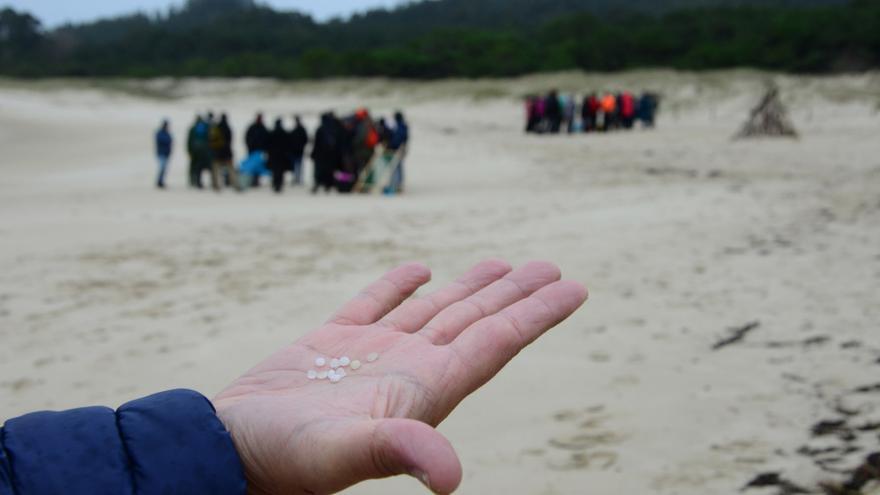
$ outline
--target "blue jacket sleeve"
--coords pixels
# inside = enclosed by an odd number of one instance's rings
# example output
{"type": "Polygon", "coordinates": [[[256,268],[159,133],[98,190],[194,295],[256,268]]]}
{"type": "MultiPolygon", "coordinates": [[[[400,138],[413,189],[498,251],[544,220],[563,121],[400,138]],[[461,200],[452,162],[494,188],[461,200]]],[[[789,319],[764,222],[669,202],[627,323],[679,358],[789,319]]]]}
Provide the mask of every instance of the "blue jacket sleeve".
{"type": "Polygon", "coordinates": [[[125,404],[116,411],[105,408],[86,408],[60,412],[38,412],[7,421],[0,431],[0,495],[103,495],[197,495],[201,494],[242,495],[246,494],[246,484],[241,464],[229,434],[218,418],[210,401],[194,391],[176,390],[154,395],[125,404]]]}

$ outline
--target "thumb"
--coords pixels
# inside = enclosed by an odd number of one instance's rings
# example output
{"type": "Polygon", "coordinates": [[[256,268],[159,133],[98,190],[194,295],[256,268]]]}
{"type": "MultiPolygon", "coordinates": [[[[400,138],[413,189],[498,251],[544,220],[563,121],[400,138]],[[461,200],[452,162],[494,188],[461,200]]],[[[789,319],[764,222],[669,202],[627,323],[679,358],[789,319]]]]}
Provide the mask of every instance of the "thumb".
{"type": "Polygon", "coordinates": [[[450,442],[432,427],[419,421],[404,419],[385,419],[375,421],[370,444],[373,473],[372,477],[379,478],[402,474],[408,474],[418,479],[436,494],[451,494],[460,484],[462,477],[462,470],[460,462],[450,442]]]}

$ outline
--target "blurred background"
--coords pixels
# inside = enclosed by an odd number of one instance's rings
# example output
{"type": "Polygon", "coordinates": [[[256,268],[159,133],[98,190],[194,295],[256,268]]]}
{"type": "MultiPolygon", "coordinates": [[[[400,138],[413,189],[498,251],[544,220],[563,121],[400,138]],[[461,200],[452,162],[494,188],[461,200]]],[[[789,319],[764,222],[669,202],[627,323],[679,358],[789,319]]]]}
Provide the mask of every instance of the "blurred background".
{"type": "Polygon", "coordinates": [[[15,1],[2,15],[2,73],[17,76],[115,76],[120,77],[197,76],[309,78],[335,76],[379,76],[413,78],[512,76],[533,72],[575,69],[603,71],[650,67],[709,69],[746,66],[800,72],[822,72],[865,69],[877,65],[877,3],[869,0],[687,0],[614,2],[609,0],[472,1],[453,0],[410,2],[391,10],[384,8],[393,2],[348,0],[321,3],[286,1],[259,3],[249,0],[190,0],[183,4],[164,1],[88,2],[65,7],[53,2],[15,1]]]}
{"type": "MultiPolygon", "coordinates": [[[[417,260],[434,268],[433,290],[485,257],[503,257],[515,264],[546,258],[591,289],[585,308],[527,350],[440,426],[462,457],[466,476],[459,493],[590,494],[643,493],[880,494],[872,460],[880,449],[880,343],[878,336],[880,272],[880,2],[864,0],[631,0],[270,1],[228,0],[78,2],[0,1],[0,417],[94,404],[114,405],[164,389],[190,387],[210,396],[269,353],[315,327],[362,286],[399,262],[417,260]],[[289,148],[255,144],[249,131],[259,112],[271,133],[278,119],[285,137],[299,115],[309,142],[301,149],[303,184],[294,183],[289,148]],[[237,192],[231,171],[246,175],[255,152],[267,175],[282,175],[282,191],[243,180],[237,192]],[[315,154],[321,121],[348,147],[315,154]],[[310,194],[330,155],[331,193],[310,194]],[[407,129],[405,153],[391,143],[400,137],[399,111],[407,129]],[[385,182],[402,162],[404,188],[385,182]],[[220,114],[228,115],[229,136],[218,135],[220,114]],[[156,188],[160,164],[166,165],[162,188],[156,188]]],[[[351,494],[405,494],[422,490],[412,479],[362,483],[351,494]]]]}

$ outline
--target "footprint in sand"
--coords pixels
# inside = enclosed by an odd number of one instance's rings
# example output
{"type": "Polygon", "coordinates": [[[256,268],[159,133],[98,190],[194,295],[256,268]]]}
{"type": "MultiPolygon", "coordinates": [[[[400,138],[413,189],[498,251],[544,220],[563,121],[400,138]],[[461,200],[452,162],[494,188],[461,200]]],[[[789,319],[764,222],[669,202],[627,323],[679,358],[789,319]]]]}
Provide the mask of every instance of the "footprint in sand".
{"type": "Polygon", "coordinates": [[[625,440],[622,435],[608,428],[606,424],[610,419],[603,406],[596,406],[591,408],[559,411],[553,415],[553,419],[562,427],[563,433],[547,440],[548,448],[534,448],[525,450],[522,454],[537,457],[546,457],[546,464],[549,469],[561,471],[597,469],[602,470],[613,468],[618,463],[618,455],[612,448],[625,440]]]}
{"type": "Polygon", "coordinates": [[[33,366],[39,368],[44,367],[53,363],[56,361],[56,357],[42,357],[37,359],[33,362],[33,366]]]}
{"type": "Polygon", "coordinates": [[[570,458],[563,462],[557,462],[549,461],[547,466],[551,469],[561,471],[575,470],[598,469],[603,470],[611,468],[618,462],[618,456],[615,452],[598,451],[589,453],[585,452],[581,452],[573,453],[570,458]]]}
{"type": "Polygon", "coordinates": [[[30,378],[25,377],[14,380],[10,382],[4,382],[0,383],[0,387],[4,388],[8,388],[12,390],[12,392],[19,392],[24,391],[39,385],[43,383],[43,380],[34,380],[30,378]]]}

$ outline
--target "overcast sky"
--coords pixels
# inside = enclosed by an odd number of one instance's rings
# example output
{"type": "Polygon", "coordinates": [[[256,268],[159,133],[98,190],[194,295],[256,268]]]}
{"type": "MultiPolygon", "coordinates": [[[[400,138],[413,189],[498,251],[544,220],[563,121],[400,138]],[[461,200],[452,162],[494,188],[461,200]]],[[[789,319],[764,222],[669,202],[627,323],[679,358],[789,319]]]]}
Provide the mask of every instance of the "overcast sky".
{"type": "MultiPolygon", "coordinates": [[[[0,6],[11,6],[17,10],[25,10],[37,16],[43,23],[45,27],[54,27],[69,21],[77,22],[135,12],[139,10],[148,12],[165,11],[172,5],[181,5],[185,0],[4,0],[0,0],[0,6]]],[[[321,20],[336,16],[345,16],[353,12],[364,10],[372,7],[391,6],[402,2],[398,0],[260,0],[260,3],[269,4],[278,9],[285,10],[295,9],[309,13],[321,20]]]]}

